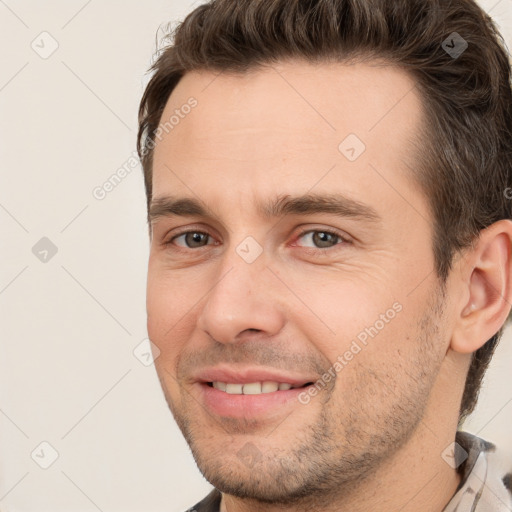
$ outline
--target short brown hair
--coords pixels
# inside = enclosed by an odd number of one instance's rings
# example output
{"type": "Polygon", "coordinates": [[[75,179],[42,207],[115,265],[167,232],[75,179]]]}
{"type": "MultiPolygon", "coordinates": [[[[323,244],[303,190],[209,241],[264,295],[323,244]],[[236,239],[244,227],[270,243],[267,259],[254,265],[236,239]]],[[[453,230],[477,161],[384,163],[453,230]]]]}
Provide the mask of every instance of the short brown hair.
{"type": "MultiPolygon", "coordinates": [[[[152,195],[152,163],[155,133],[170,94],[186,72],[198,70],[242,72],[282,60],[298,58],[313,61],[333,60],[340,61],[377,58],[387,60],[411,74],[415,80],[425,106],[424,137],[417,142],[418,167],[413,174],[428,199],[434,223],[433,250],[437,275],[443,284],[452,268],[454,256],[472,244],[482,230],[498,220],[511,217],[511,200],[506,192],[511,185],[512,137],[512,99],[509,58],[502,37],[490,17],[472,0],[213,0],[193,10],[168,36],[170,44],[163,49],[151,69],[154,73],[141,100],[137,148],[143,165],[148,210],[152,195]]],[[[473,354],[459,413],[459,424],[474,410],[484,374],[503,331],[503,326],[487,343],[473,354]]]]}

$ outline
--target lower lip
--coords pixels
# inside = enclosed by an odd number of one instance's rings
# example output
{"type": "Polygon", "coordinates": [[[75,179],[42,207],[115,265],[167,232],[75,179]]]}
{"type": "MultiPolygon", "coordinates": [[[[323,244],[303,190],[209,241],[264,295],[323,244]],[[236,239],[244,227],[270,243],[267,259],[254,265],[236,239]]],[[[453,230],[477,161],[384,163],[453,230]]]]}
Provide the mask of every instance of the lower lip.
{"type": "Polygon", "coordinates": [[[215,414],[219,416],[235,418],[241,418],[256,417],[270,414],[278,410],[281,412],[285,410],[283,406],[289,406],[293,404],[300,404],[298,397],[302,392],[307,391],[308,387],[304,387],[255,395],[231,394],[222,391],[212,387],[205,383],[198,383],[201,389],[202,400],[208,409],[215,414]]]}

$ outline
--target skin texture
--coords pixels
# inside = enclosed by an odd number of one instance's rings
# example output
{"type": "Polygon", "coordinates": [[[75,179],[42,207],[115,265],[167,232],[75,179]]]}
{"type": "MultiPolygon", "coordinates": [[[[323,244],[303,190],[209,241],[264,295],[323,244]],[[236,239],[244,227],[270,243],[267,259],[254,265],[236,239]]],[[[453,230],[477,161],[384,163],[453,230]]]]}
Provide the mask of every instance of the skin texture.
{"type": "Polygon", "coordinates": [[[198,199],[211,216],[159,217],[153,223],[147,287],[148,334],[161,353],[155,363],[165,396],[204,476],[223,493],[222,509],[227,512],[381,510],[442,511],[461,480],[440,455],[455,438],[460,402],[471,354],[497,331],[507,316],[510,302],[510,221],[501,221],[485,231],[477,244],[458,258],[443,293],[434,271],[431,216],[426,198],[411,177],[415,163],[410,143],[422,122],[422,105],[413,80],[399,69],[380,63],[342,64],[284,62],[244,74],[188,72],[171,95],[162,116],[162,124],[193,95],[198,105],[157,142],[154,158],[153,199],[168,195],[198,199]],[[263,416],[230,418],[214,413],[206,407],[193,373],[208,366],[273,368],[319,379],[367,328],[395,305],[399,310],[307,405],[296,400],[263,416]],[[256,203],[279,196],[338,192],[373,207],[381,218],[377,223],[328,213],[294,214],[268,220],[257,214],[256,203]],[[367,148],[355,161],[349,161],[337,147],[350,134],[356,134],[367,148]],[[262,254],[250,264],[235,249],[250,235],[262,248],[262,254]],[[209,234],[200,243],[191,236],[177,236],[187,230],[209,234]],[[332,230],[342,238],[317,236],[332,230]],[[250,461],[240,455],[250,450],[250,461]]]}

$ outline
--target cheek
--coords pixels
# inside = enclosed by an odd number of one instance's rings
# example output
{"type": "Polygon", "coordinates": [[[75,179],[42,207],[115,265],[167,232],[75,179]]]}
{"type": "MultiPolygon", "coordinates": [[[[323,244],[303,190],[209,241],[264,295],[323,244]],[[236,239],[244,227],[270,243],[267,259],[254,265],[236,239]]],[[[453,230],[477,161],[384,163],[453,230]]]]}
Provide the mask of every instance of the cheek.
{"type": "Polygon", "coordinates": [[[193,308],[200,296],[188,287],[182,284],[170,273],[156,271],[150,266],[148,273],[146,296],[147,324],[147,330],[150,340],[157,345],[160,351],[160,356],[155,363],[157,367],[165,368],[174,375],[175,362],[178,355],[182,351],[194,328],[193,315],[193,308]]]}
{"type": "Polygon", "coordinates": [[[382,337],[384,332],[389,331],[390,325],[397,322],[403,307],[391,284],[377,275],[367,275],[365,279],[360,275],[330,275],[318,276],[318,280],[311,276],[299,286],[300,280],[295,280],[293,287],[294,292],[301,301],[294,300],[295,307],[290,309],[292,321],[297,323],[307,339],[311,340],[331,362],[350,348],[352,342],[357,340],[363,347],[365,341],[373,338],[382,337]]]}
{"type": "Polygon", "coordinates": [[[355,413],[367,418],[385,414],[400,397],[411,393],[415,388],[421,367],[429,366],[421,354],[418,325],[407,316],[411,312],[398,308],[398,313],[392,308],[388,310],[387,322],[380,317],[380,312],[376,315],[371,315],[368,320],[361,318],[353,321],[343,330],[346,334],[336,347],[331,347],[329,359],[333,362],[332,372],[336,374],[335,393],[335,403],[342,404],[355,413]]]}
{"type": "Polygon", "coordinates": [[[425,283],[425,288],[409,295],[402,291],[402,283],[398,280],[363,279],[342,279],[334,283],[332,279],[317,283],[318,286],[311,287],[312,281],[308,279],[308,286],[297,290],[297,294],[302,293],[310,310],[303,315],[297,310],[292,316],[309,342],[331,363],[331,374],[337,374],[336,388],[342,393],[358,386],[358,376],[365,372],[369,375],[368,380],[374,387],[378,381],[370,377],[372,373],[388,380],[392,389],[404,378],[404,368],[409,364],[415,365],[422,360],[421,351],[421,331],[419,320],[425,312],[425,305],[430,288],[425,283]],[[318,316],[312,315],[313,310],[318,316]]]}
{"type": "Polygon", "coordinates": [[[186,322],[186,316],[201,296],[200,291],[194,284],[194,279],[189,271],[185,272],[168,268],[163,258],[158,256],[150,256],[147,278],[146,303],[148,318],[154,327],[169,329],[182,318],[186,322]]]}

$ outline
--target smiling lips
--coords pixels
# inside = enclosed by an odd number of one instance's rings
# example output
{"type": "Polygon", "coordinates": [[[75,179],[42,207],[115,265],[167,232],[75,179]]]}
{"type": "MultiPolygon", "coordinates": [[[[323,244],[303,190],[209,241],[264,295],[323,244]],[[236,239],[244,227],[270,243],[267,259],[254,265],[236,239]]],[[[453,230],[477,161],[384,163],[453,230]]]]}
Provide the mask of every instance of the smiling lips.
{"type": "Polygon", "coordinates": [[[222,365],[198,371],[192,378],[200,401],[213,413],[218,416],[235,418],[264,417],[268,418],[283,414],[289,407],[300,404],[297,398],[304,388],[314,383],[316,378],[303,376],[280,370],[256,368],[235,368],[222,365]]]}

